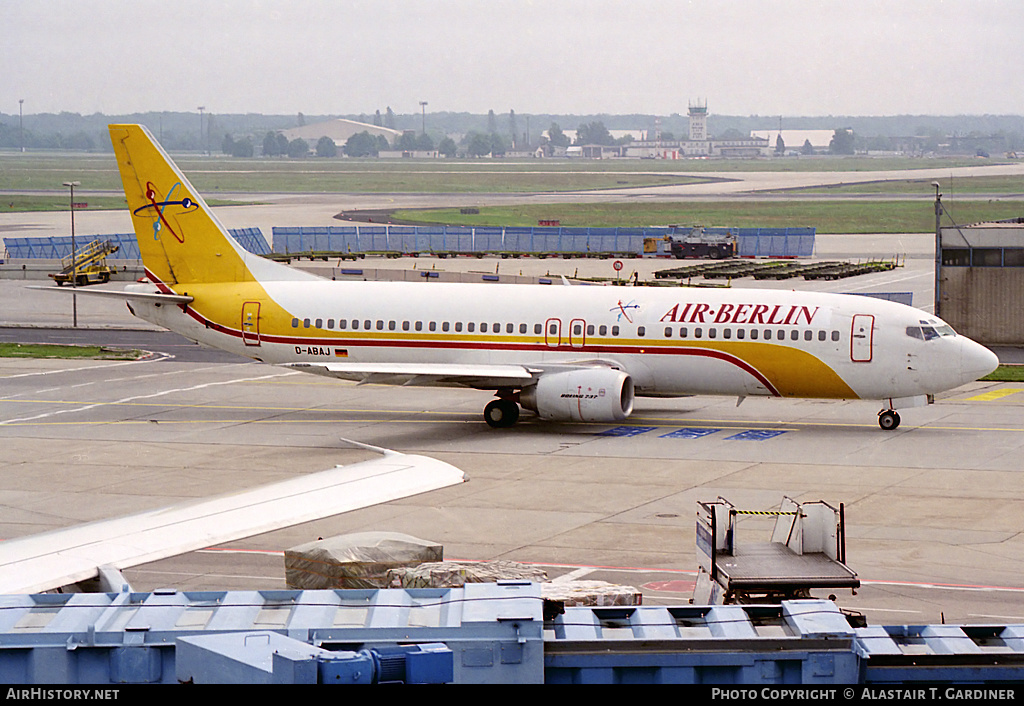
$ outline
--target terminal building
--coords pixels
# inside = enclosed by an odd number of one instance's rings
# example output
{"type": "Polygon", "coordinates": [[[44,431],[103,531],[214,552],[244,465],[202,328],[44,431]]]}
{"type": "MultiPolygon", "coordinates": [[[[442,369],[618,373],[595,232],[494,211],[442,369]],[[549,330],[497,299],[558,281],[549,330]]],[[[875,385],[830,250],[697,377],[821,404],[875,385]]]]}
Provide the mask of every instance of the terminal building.
{"type": "Polygon", "coordinates": [[[648,134],[648,139],[622,146],[620,154],[612,155],[633,158],[686,159],[718,157],[733,158],[749,158],[769,156],[774,148],[773,144],[764,138],[756,137],[722,140],[710,138],[707,131],[707,103],[698,102],[689,104],[689,133],[687,139],[675,140],[662,140],[659,128],[648,134]]]}
{"type": "Polygon", "coordinates": [[[937,264],[935,313],[960,333],[984,344],[995,345],[1024,345],[1024,318],[1018,314],[1024,310],[1024,217],[1010,220],[959,226],[940,227],[938,236],[942,260],[937,264]]]}

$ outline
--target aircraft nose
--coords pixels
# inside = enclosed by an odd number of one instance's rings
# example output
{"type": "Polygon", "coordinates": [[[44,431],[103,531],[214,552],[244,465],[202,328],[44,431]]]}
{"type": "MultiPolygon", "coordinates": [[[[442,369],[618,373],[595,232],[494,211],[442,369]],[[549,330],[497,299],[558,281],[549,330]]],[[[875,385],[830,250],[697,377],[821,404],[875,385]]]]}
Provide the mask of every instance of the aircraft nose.
{"type": "Polygon", "coordinates": [[[999,361],[996,355],[989,349],[967,338],[963,338],[961,352],[961,372],[964,383],[971,382],[991,373],[998,367],[999,361]]]}

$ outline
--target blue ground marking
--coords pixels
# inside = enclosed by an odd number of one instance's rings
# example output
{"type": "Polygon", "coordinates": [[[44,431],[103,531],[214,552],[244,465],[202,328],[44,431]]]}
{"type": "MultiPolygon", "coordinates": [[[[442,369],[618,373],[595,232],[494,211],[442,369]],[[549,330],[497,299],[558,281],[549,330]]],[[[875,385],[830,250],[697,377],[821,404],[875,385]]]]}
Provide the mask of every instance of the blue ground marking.
{"type": "Polygon", "coordinates": [[[711,428],[683,428],[660,436],[659,438],[699,438],[721,431],[721,429],[711,428]]]}
{"type": "Polygon", "coordinates": [[[642,427],[620,426],[598,433],[597,435],[602,436],[629,437],[634,436],[655,430],[657,427],[642,427]]]}
{"type": "Polygon", "coordinates": [[[747,430],[726,438],[726,440],[747,440],[762,441],[768,439],[787,433],[786,430],[747,430]]]}

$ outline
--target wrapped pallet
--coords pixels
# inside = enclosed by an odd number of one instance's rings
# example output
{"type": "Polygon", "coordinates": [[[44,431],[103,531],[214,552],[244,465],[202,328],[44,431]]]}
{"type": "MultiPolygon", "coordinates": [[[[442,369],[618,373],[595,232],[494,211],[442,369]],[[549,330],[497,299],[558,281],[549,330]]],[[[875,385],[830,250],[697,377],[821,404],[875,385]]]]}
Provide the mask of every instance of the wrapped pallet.
{"type": "Polygon", "coordinates": [[[579,580],[555,581],[541,585],[542,595],[545,601],[557,602],[567,606],[636,606],[642,604],[642,593],[635,587],[611,584],[601,581],[579,580]]]}
{"type": "Polygon", "coordinates": [[[285,550],[285,568],[287,587],[294,589],[372,588],[384,588],[388,586],[387,573],[389,569],[413,566],[426,562],[435,562],[443,560],[443,546],[404,534],[384,532],[370,532],[345,535],[314,541],[285,550]]]}
{"type": "Polygon", "coordinates": [[[501,580],[526,580],[539,583],[547,580],[546,572],[535,567],[504,560],[474,562],[457,562],[453,561],[425,563],[418,566],[392,569],[388,573],[391,588],[460,588],[466,583],[486,583],[501,580]]]}

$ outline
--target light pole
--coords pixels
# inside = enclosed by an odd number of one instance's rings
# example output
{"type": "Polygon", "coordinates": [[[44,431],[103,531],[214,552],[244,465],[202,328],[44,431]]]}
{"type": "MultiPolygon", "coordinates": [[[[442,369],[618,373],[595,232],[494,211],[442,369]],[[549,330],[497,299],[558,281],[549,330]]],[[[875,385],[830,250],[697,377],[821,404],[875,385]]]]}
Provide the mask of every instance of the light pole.
{"type": "Polygon", "coordinates": [[[21,152],[24,153],[25,151],[24,143],[23,126],[23,107],[24,99],[19,99],[19,122],[20,144],[21,152]]]}
{"type": "Polygon", "coordinates": [[[203,146],[203,112],[206,108],[203,106],[199,106],[198,110],[200,114],[200,143],[201,153],[204,153],[203,146]]]}
{"type": "Polygon", "coordinates": [[[424,101],[420,101],[419,103],[421,107],[422,117],[422,131],[425,135],[425,108],[428,102],[424,101]]]}
{"type": "Polygon", "coordinates": [[[934,283],[933,314],[937,317],[941,317],[941,280],[942,264],[941,241],[941,216],[943,212],[939,182],[932,182],[935,192],[934,210],[935,212],[935,238],[934,283]]]}
{"type": "Polygon", "coordinates": [[[72,278],[71,278],[73,293],[72,297],[73,307],[73,327],[77,328],[77,295],[73,292],[77,285],[77,267],[74,216],[74,188],[81,183],[77,181],[67,181],[62,184],[70,189],[71,225],[71,246],[72,278]]]}

